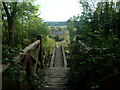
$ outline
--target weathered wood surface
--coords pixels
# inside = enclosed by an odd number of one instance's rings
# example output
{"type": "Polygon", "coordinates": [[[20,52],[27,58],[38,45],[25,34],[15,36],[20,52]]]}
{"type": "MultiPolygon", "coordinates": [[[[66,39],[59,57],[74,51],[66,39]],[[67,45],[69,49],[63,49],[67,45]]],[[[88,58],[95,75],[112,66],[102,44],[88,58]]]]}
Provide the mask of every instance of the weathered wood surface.
{"type": "Polygon", "coordinates": [[[2,65],[2,66],[0,70],[0,73],[4,71],[9,67],[11,66],[11,63],[9,63],[2,65]]]}
{"type": "Polygon", "coordinates": [[[61,45],[57,45],[55,52],[54,67],[64,67],[64,61],[63,57],[62,46],[61,45]]]}
{"type": "MultiPolygon", "coordinates": [[[[50,63],[50,67],[54,67],[56,54],[57,47],[55,43],[54,45],[52,57],[50,63]]],[[[63,44],[61,44],[61,52],[60,52],[62,55],[63,63],[63,67],[67,67],[67,62],[65,53],[63,44]]],[[[58,59],[59,59],[59,58],[58,57],[58,59]]]]}
{"type": "Polygon", "coordinates": [[[27,59],[28,61],[29,59],[29,65],[30,63],[29,67],[30,65],[29,69],[31,69],[32,73],[37,70],[34,69],[37,68],[37,65],[41,66],[40,61],[39,62],[38,57],[40,53],[39,54],[40,50],[40,40],[38,40],[36,41],[24,49],[23,52],[19,52],[21,53],[17,56],[13,58],[17,61],[13,62],[8,62],[7,64],[3,64],[2,66],[2,70],[1,68],[0,72],[6,71],[5,70],[11,66],[13,64],[19,63],[20,64],[24,66],[25,67],[28,63],[27,59]]]}
{"type": "Polygon", "coordinates": [[[62,45],[62,51],[64,64],[64,67],[67,67],[67,62],[65,53],[63,43],[62,45]]]}
{"type": "Polygon", "coordinates": [[[66,67],[67,65],[66,56],[65,58],[64,48],[62,44],[60,44],[56,46],[55,44],[53,52],[53,57],[51,61],[51,67],[46,68],[45,71],[46,72],[44,80],[43,86],[48,89],[50,88],[51,89],[57,89],[58,88],[60,90],[64,90],[65,87],[66,89],[65,85],[66,81],[65,77],[69,69],[70,68],[66,67]]]}
{"type": "MultiPolygon", "coordinates": [[[[1,73],[11,66],[13,63],[13,62],[9,62],[6,64],[2,64],[2,66],[0,70],[0,74],[1,73]]],[[[17,63],[21,61],[23,56],[23,54],[21,53],[15,57],[13,58],[17,61],[15,62],[14,63],[17,63]]]]}
{"type": "Polygon", "coordinates": [[[44,87],[48,90],[48,89],[51,90],[68,90],[63,88],[67,88],[65,87],[66,79],[65,77],[66,75],[69,70],[69,68],[63,67],[48,67],[50,68],[46,68],[45,72],[46,70],[46,74],[44,80],[44,84],[43,82],[44,87]]]}
{"type": "Polygon", "coordinates": [[[56,44],[54,44],[53,52],[50,64],[50,67],[53,67],[54,65],[55,54],[56,48],[56,44]]]}
{"type": "Polygon", "coordinates": [[[80,40],[78,40],[77,47],[77,51],[79,47],[79,50],[86,51],[86,50],[90,50],[92,48],[89,47],[84,43],[80,40]]]}
{"type": "Polygon", "coordinates": [[[30,50],[35,49],[33,48],[40,44],[40,40],[38,40],[36,41],[30,45],[26,47],[23,51],[25,53],[29,52],[30,50]]]}

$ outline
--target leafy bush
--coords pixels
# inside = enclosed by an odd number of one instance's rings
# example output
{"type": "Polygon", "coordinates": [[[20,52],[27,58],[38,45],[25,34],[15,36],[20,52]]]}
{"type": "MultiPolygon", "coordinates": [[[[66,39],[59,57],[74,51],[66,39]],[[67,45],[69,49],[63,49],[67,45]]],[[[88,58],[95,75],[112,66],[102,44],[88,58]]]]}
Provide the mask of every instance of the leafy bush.
{"type": "Polygon", "coordinates": [[[3,45],[2,50],[2,63],[12,62],[16,61],[14,58],[15,56],[19,54],[19,52],[22,52],[22,49],[18,48],[14,47],[16,48],[11,48],[11,47],[7,45],[3,45]]]}
{"type": "Polygon", "coordinates": [[[68,80],[68,86],[69,86],[74,89],[81,88],[79,89],[92,88],[100,88],[103,82],[107,82],[103,80],[104,81],[100,82],[102,79],[110,75],[112,76],[113,73],[119,73],[120,71],[120,62],[119,60],[120,56],[119,52],[120,54],[120,49],[118,48],[113,47],[112,49],[111,47],[105,48],[93,48],[90,50],[83,52],[80,51],[78,46],[75,43],[73,46],[71,45],[73,47],[77,47],[77,48],[76,52],[75,49],[71,48],[71,54],[68,61],[69,62],[70,70],[67,76],[68,80]]]}

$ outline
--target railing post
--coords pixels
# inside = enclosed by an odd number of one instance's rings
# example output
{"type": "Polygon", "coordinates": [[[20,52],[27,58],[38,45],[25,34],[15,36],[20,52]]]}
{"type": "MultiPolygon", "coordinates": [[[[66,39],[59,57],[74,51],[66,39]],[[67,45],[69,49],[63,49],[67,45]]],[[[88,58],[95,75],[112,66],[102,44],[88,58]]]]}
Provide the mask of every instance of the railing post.
{"type": "Polygon", "coordinates": [[[63,44],[61,42],[62,52],[62,53],[64,61],[64,67],[67,67],[67,62],[65,53],[63,44]]]}
{"type": "Polygon", "coordinates": [[[30,74],[28,75],[26,68],[27,70],[28,59],[29,61],[29,56],[27,54],[23,53],[21,53],[21,59],[22,57],[21,62],[17,63],[20,65],[20,69],[19,74],[20,74],[19,78],[20,82],[20,90],[26,87],[25,86],[23,83],[26,77],[27,78],[29,76],[30,76],[30,74]]]}
{"type": "Polygon", "coordinates": [[[54,61],[56,48],[56,44],[54,44],[53,52],[52,57],[50,63],[50,67],[54,67],[54,61]]]}
{"type": "Polygon", "coordinates": [[[43,59],[42,54],[43,56],[42,47],[42,35],[40,34],[38,35],[37,36],[37,40],[40,40],[39,50],[38,55],[38,61],[39,59],[41,66],[41,70],[43,67],[43,59]]]}

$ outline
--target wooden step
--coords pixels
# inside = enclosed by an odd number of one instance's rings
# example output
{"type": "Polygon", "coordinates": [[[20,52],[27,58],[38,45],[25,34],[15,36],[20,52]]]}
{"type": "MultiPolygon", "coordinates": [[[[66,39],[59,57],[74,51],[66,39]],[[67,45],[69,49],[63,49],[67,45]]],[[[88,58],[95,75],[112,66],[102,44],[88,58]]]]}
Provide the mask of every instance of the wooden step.
{"type": "Polygon", "coordinates": [[[44,87],[51,88],[65,88],[65,84],[66,80],[65,78],[66,74],[69,69],[70,68],[58,67],[49,67],[51,68],[46,68],[45,72],[46,70],[46,74],[44,82],[44,87]]]}

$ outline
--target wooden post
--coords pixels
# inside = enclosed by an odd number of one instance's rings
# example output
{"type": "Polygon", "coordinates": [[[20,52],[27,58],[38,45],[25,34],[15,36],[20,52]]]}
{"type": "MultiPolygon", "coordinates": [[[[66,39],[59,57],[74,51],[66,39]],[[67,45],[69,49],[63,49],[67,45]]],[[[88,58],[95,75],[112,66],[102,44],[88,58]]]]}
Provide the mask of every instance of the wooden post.
{"type": "Polygon", "coordinates": [[[41,34],[39,35],[37,35],[37,40],[40,40],[39,50],[38,55],[38,61],[39,59],[41,66],[41,70],[43,67],[43,56],[42,58],[43,53],[42,48],[42,38],[41,34]]]}
{"type": "Polygon", "coordinates": [[[67,67],[67,62],[65,53],[63,44],[61,42],[62,52],[62,53],[64,61],[64,67],[67,67]]]}
{"type": "Polygon", "coordinates": [[[22,57],[21,63],[20,61],[19,64],[21,66],[20,69],[19,74],[20,72],[20,77],[19,78],[21,82],[20,83],[20,90],[21,90],[26,87],[25,86],[23,83],[26,77],[27,78],[28,77],[28,73],[26,72],[29,72],[25,69],[27,69],[27,66],[29,58],[27,54],[23,54],[22,57]]]}
{"type": "Polygon", "coordinates": [[[54,61],[56,48],[56,42],[54,45],[52,57],[50,63],[50,67],[54,67],[54,61]]]}

